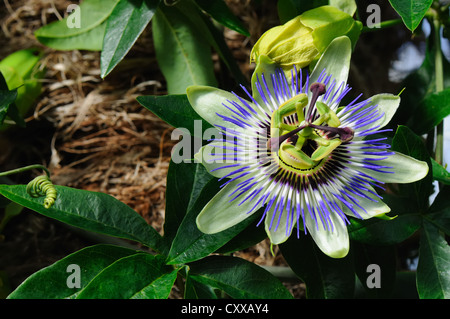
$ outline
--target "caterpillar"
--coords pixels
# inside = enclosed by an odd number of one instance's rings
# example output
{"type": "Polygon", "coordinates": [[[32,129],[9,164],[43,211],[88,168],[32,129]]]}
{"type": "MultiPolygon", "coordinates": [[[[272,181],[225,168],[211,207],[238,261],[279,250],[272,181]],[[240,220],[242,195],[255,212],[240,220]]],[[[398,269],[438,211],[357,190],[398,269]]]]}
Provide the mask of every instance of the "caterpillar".
{"type": "Polygon", "coordinates": [[[29,195],[33,197],[38,197],[45,196],[44,203],[44,207],[48,209],[48,208],[52,207],[56,200],[57,194],[56,189],[47,175],[42,175],[35,178],[27,184],[26,190],[29,195]]]}

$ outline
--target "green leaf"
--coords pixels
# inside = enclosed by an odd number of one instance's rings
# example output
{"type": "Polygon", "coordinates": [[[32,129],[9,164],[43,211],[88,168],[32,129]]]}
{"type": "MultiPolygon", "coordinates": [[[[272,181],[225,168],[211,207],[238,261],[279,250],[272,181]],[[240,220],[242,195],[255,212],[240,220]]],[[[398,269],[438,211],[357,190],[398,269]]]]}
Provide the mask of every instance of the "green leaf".
{"type": "Polygon", "coordinates": [[[366,291],[368,296],[376,298],[386,298],[390,296],[394,289],[396,280],[396,266],[397,258],[395,246],[377,246],[357,243],[353,241],[352,246],[356,273],[366,291]],[[374,277],[375,271],[379,271],[379,286],[368,286],[368,284],[377,284],[376,280],[374,277]],[[372,269],[368,267],[371,265],[378,268],[372,269]]]}
{"type": "Polygon", "coordinates": [[[292,299],[292,296],[279,280],[262,268],[250,262],[236,257],[222,256],[210,256],[189,265],[189,276],[199,282],[222,290],[233,298],[238,299],[292,299]]]}
{"type": "Polygon", "coordinates": [[[37,49],[23,49],[14,52],[10,54],[6,57],[0,61],[0,70],[4,78],[1,82],[2,89],[7,89],[5,88],[13,89],[17,88],[23,85],[25,81],[30,79],[35,71],[36,66],[40,59],[42,55],[41,51],[37,49]]]}
{"type": "Polygon", "coordinates": [[[450,183],[450,172],[449,172],[441,165],[431,158],[432,170],[433,174],[433,178],[438,181],[447,185],[449,185],[450,183]]]}
{"type": "Polygon", "coordinates": [[[281,23],[283,24],[301,14],[306,11],[328,4],[328,0],[278,0],[277,5],[278,15],[281,23]]]}
{"type": "Polygon", "coordinates": [[[130,299],[167,299],[169,296],[178,274],[178,269],[176,269],[171,272],[163,274],[159,277],[155,279],[149,284],[140,291],[134,294],[130,299]]]}
{"type": "Polygon", "coordinates": [[[10,220],[14,217],[18,215],[22,212],[24,207],[20,205],[13,202],[10,202],[6,203],[3,207],[3,201],[4,197],[0,197],[0,208],[4,208],[4,213],[1,220],[0,221],[0,234],[2,233],[5,227],[10,220]]]}
{"type": "Polygon", "coordinates": [[[396,281],[394,291],[391,297],[393,299],[418,299],[417,287],[416,286],[416,273],[411,271],[399,271],[396,275],[396,281]]]}
{"type": "Polygon", "coordinates": [[[203,137],[203,130],[214,127],[206,121],[193,109],[188,100],[186,94],[182,94],[178,95],[152,96],[141,96],[137,97],[137,101],[143,106],[152,112],[167,123],[177,128],[186,128],[192,136],[203,137]],[[197,124],[201,124],[201,129],[199,130],[200,126],[197,124]]]}
{"type": "Polygon", "coordinates": [[[72,36],[60,37],[45,37],[36,35],[36,36],[40,43],[50,48],[63,51],[79,50],[100,51],[102,50],[103,42],[106,26],[106,21],[97,26],[83,33],[72,36]]]}
{"type": "Polygon", "coordinates": [[[244,230],[216,251],[217,253],[228,254],[238,251],[241,251],[253,246],[254,246],[262,241],[267,238],[267,234],[263,226],[258,226],[259,220],[260,219],[256,219],[253,223],[249,224],[244,230]]]}
{"type": "Polygon", "coordinates": [[[184,299],[217,299],[214,289],[210,286],[199,282],[194,278],[188,274],[188,275],[186,279],[185,288],[184,299]]]}
{"type": "Polygon", "coordinates": [[[248,31],[241,21],[235,16],[227,5],[223,0],[195,0],[196,4],[203,10],[207,12],[212,17],[217,21],[226,27],[248,37],[250,35],[248,31]]]}
{"type": "Polygon", "coordinates": [[[301,234],[299,239],[292,235],[285,243],[279,245],[282,254],[286,261],[297,276],[305,282],[307,291],[307,298],[312,299],[352,298],[355,282],[355,278],[353,262],[350,254],[343,258],[338,259],[329,257],[322,252],[314,242],[310,235],[305,235],[301,234]]]}
{"type": "MultiPolygon", "coordinates": [[[[280,67],[268,57],[264,55],[260,55],[257,59],[255,69],[252,75],[251,79],[252,95],[255,100],[262,105],[264,102],[257,87],[258,80],[261,87],[263,84],[262,75],[276,74],[276,70],[280,67]]],[[[275,94],[273,87],[269,84],[269,94],[275,94]]]]}
{"type": "MultiPolygon", "coordinates": [[[[189,86],[186,91],[189,102],[194,110],[205,120],[212,125],[218,125],[223,122],[222,116],[228,116],[233,117],[235,115],[231,109],[224,106],[225,103],[233,102],[242,103],[233,93],[210,86],[189,86]]],[[[237,130],[242,129],[239,125],[229,122],[227,124],[227,128],[231,128],[237,130]]]]}
{"type": "Polygon", "coordinates": [[[169,94],[181,94],[186,92],[186,88],[190,85],[207,85],[216,86],[217,82],[215,78],[209,43],[199,34],[196,31],[195,27],[187,17],[174,6],[160,6],[157,11],[152,21],[154,42],[156,57],[160,68],[166,80],[169,94]]]}
{"type": "MultiPolygon", "coordinates": [[[[0,71],[4,77],[0,90],[17,90],[17,95],[15,101],[8,106],[7,114],[10,119],[14,121],[18,125],[22,127],[26,126],[23,118],[35,103],[37,98],[41,93],[42,82],[40,80],[43,76],[45,72],[37,69],[40,60],[42,56],[41,50],[35,49],[22,49],[14,52],[0,61],[0,71]]],[[[4,125],[1,129],[6,129],[10,125],[4,125]]],[[[0,125],[2,123],[0,114],[0,125]]]]}
{"type": "Polygon", "coordinates": [[[93,50],[101,50],[106,26],[106,20],[114,9],[119,0],[84,0],[77,9],[76,9],[65,19],[48,24],[35,31],[35,35],[39,42],[49,47],[59,50],[74,50],[78,49],[93,50]]]}
{"type": "Polygon", "coordinates": [[[392,195],[384,194],[382,199],[391,209],[390,215],[396,217],[391,220],[387,220],[379,218],[373,218],[365,220],[361,220],[353,218],[350,219],[351,223],[348,227],[349,236],[352,240],[367,244],[380,245],[390,245],[400,243],[407,239],[419,229],[421,225],[422,219],[420,214],[415,206],[414,202],[404,197],[400,197],[392,195]]]}
{"type": "Polygon", "coordinates": [[[103,78],[111,72],[114,68],[126,55],[152,18],[160,1],[158,0],[120,0],[107,20],[107,24],[103,41],[103,47],[100,60],[101,64],[101,77],[103,78]]]}
{"type": "Polygon", "coordinates": [[[0,90],[0,125],[2,125],[7,114],[8,113],[9,107],[15,100],[17,96],[17,89],[15,89],[10,91],[8,90],[0,90]]]}
{"type": "Polygon", "coordinates": [[[419,259],[417,270],[417,287],[420,299],[450,299],[450,269],[448,266],[450,263],[450,248],[446,240],[439,231],[439,229],[427,221],[424,221],[423,228],[421,232],[420,242],[419,259]]]}
{"type": "MultiPolygon", "coordinates": [[[[427,163],[429,168],[431,168],[430,154],[429,155],[421,137],[417,136],[412,130],[405,126],[399,126],[393,139],[392,144],[392,148],[393,150],[404,154],[427,163]]],[[[430,169],[425,178],[413,183],[400,185],[401,192],[410,198],[411,201],[415,204],[416,212],[425,212],[428,208],[429,201],[428,200],[432,190],[432,173],[430,169]]]]}
{"type": "Polygon", "coordinates": [[[131,240],[139,242],[158,251],[165,251],[161,244],[161,236],[137,213],[131,208],[108,194],[77,189],[55,185],[57,192],[57,198],[54,205],[48,209],[44,208],[43,203],[43,198],[34,198],[27,194],[26,189],[26,185],[0,185],[0,194],[17,203],[41,214],[79,228],[112,236],[131,240]]]}
{"type": "Polygon", "coordinates": [[[170,250],[167,262],[169,264],[178,264],[191,262],[207,256],[212,253],[225,244],[238,234],[242,232],[249,224],[253,223],[259,214],[254,214],[236,225],[216,234],[205,234],[198,229],[196,222],[197,215],[209,201],[218,191],[221,183],[216,179],[212,179],[204,186],[195,203],[188,212],[182,222],[178,230],[170,250]]]}
{"type": "Polygon", "coordinates": [[[120,0],[84,0],[79,6],[78,10],[75,9],[69,16],[62,20],[51,23],[40,28],[36,31],[35,35],[39,37],[48,37],[63,38],[82,34],[98,26],[106,20],[111,13],[115,6],[120,0]],[[80,24],[77,26],[76,16],[80,15],[80,24]]]}
{"type": "Polygon", "coordinates": [[[427,11],[430,7],[433,1],[434,0],[389,0],[392,6],[395,10],[401,17],[406,27],[413,32],[417,28],[424,17],[427,11]]]}
{"type": "Polygon", "coordinates": [[[450,115],[450,89],[444,89],[446,90],[436,93],[428,94],[420,104],[418,110],[412,116],[408,123],[408,127],[410,127],[419,135],[428,133],[431,130],[445,118],[450,115]]]}
{"type": "Polygon", "coordinates": [[[341,36],[337,38],[334,38],[326,49],[323,54],[315,65],[312,74],[311,72],[310,83],[313,83],[318,80],[322,71],[326,69],[327,74],[333,74],[336,83],[347,83],[350,66],[350,62],[352,53],[351,40],[346,36],[341,36]]]}
{"type": "Polygon", "coordinates": [[[176,234],[180,225],[189,209],[193,206],[204,186],[213,178],[201,164],[193,163],[186,163],[182,162],[177,164],[171,161],[169,165],[169,169],[167,175],[166,198],[166,205],[164,227],[164,238],[167,240],[172,241],[176,234]]]}
{"type": "MultiPolygon", "coordinates": [[[[225,41],[223,32],[204,14],[203,14],[193,2],[189,0],[185,0],[183,1],[178,1],[176,5],[180,12],[182,12],[196,30],[191,31],[200,34],[201,34],[219,56],[222,61],[229,70],[239,84],[245,84],[248,82],[236,61],[229,47],[225,41]]],[[[221,74],[222,78],[225,75],[221,74]]]]}
{"type": "Polygon", "coordinates": [[[355,0],[329,0],[329,4],[350,15],[351,16],[353,16],[355,13],[357,9],[357,6],[355,0]]]}
{"type": "MultiPolygon", "coordinates": [[[[426,97],[436,92],[435,56],[435,46],[427,45],[426,47],[425,58],[421,66],[415,71],[406,77],[402,84],[405,89],[401,96],[401,102],[400,107],[395,116],[395,123],[406,124],[412,129],[416,129],[408,124],[412,122],[410,121],[420,122],[420,118],[416,117],[416,113],[427,113],[419,109],[425,105],[423,102],[426,97]]],[[[444,87],[450,87],[450,63],[445,59],[442,60],[443,65],[444,87]]]]}
{"type": "Polygon", "coordinates": [[[178,270],[165,266],[163,257],[159,255],[155,256],[144,253],[140,253],[119,259],[104,269],[77,295],[77,299],[166,299],[169,295],[177,275],[178,270]]]}
{"type": "Polygon", "coordinates": [[[29,277],[18,286],[8,297],[10,299],[54,299],[75,298],[89,283],[92,280],[103,270],[119,259],[125,257],[136,254],[136,251],[116,246],[100,244],[82,249],[69,255],[49,266],[40,270],[29,277]],[[69,277],[72,273],[68,271],[68,265],[78,265],[80,268],[80,288],[70,288],[67,284],[69,277]]]}
{"type": "Polygon", "coordinates": [[[431,223],[432,223],[447,235],[450,235],[450,186],[444,186],[440,191],[436,197],[428,212],[424,217],[426,219],[431,223]]]}

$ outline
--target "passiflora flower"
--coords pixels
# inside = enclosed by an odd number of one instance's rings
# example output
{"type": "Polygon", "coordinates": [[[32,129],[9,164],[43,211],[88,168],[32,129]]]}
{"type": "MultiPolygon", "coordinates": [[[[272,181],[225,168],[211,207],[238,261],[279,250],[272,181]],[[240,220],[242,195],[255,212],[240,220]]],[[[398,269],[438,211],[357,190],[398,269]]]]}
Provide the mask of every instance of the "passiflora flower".
{"type": "Polygon", "coordinates": [[[348,216],[363,219],[374,217],[382,217],[391,210],[374,189],[386,183],[407,183],[419,180],[426,176],[428,167],[426,163],[390,150],[386,138],[379,137],[399,106],[400,97],[390,94],[379,94],[363,101],[359,96],[345,106],[340,104],[351,89],[347,84],[348,73],[351,53],[351,41],[346,37],[339,37],[332,41],[310,75],[305,75],[293,69],[289,80],[274,64],[262,64],[255,72],[253,79],[253,96],[246,91],[249,99],[244,99],[236,94],[206,86],[192,86],[187,89],[187,96],[195,111],[220,131],[220,136],[202,148],[195,156],[207,169],[210,173],[224,182],[221,189],[202,210],[197,218],[197,226],[203,233],[215,233],[225,230],[257,212],[261,213],[260,224],[263,224],[272,244],[284,243],[296,228],[297,237],[303,232],[309,233],[323,252],[332,257],[345,257],[349,249],[348,216]]]}
{"type": "Polygon", "coordinates": [[[274,27],[265,32],[254,45],[250,57],[250,62],[257,62],[260,56],[266,56],[272,60],[285,70],[290,70],[294,66],[301,68],[309,65],[319,57],[325,50],[334,38],[345,35],[350,38],[353,44],[356,43],[362,28],[361,22],[355,20],[348,14],[340,10],[333,6],[323,6],[307,11],[282,25],[274,27]]]}

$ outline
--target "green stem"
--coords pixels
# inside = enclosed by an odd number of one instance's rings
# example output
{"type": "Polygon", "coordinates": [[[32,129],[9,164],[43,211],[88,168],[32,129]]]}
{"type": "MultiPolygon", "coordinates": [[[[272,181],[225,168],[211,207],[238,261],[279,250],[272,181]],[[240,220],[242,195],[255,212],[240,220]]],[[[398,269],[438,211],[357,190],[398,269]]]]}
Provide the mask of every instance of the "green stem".
{"type": "Polygon", "coordinates": [[[42,165],[38,164],[33,164],[35,165],[31,165],[15,169],[3,172],[0,172],[0,177],[1,177],[9,175],[21,173],[29,170],[36,169],[41,169],[45,172],[48,177],[50,177],[50,173],[46,167],[42,165]]]}
{"type": "MultiPolygon", "coordinates": [[[[434,29],[435,43],[435,76],[436,94],[444,90],[444,85],[443,62],[441,47],[440,34],[441,25],[438,14],[435,14],[433,18],[434,29]]],[[[443,134],[444,130],[444,125],[442,120],[436,127],[436,138],[435,159],[439,164],[443,165],[443,150],[444,138],[443,134]]]]}
{"type": "Polygon", "coordinates": [[[371,27],[365,26],[362,28],[362,32],[370,32],[377,31],[381,29],[392,27],[398,25],[402,23],[402,20],[400,19],[392,19],[394,20],[390,20],[384,21],[371,27]]]}

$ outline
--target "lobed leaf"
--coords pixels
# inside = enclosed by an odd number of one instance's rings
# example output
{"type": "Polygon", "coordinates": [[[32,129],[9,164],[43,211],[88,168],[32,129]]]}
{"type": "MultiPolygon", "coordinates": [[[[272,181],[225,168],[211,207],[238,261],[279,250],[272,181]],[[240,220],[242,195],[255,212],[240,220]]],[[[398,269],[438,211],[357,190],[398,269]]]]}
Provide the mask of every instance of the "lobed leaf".
{"type": "Polygon", "coordinates": [[[241,21],[235,16],[227,5],[223,0],[195,0],[196,4],[203,10],[207,12],[212,17],[217,21],[226,27],[248,37],[250,35],[248,31],[241,21]]]}
{"type": "MultiPolygon", "coordinates": [[[[432,166],[431,165],[430,157],[421,137],[417,136],[412,130],[405,126],[399,126],[392,141],[392,149],[414,158],[418,160],[426,162],[429,168],[432,166]]],[[[429,200],[432,190],[432,171],[429,169],[428,174],[422,179],[416,182],[408,184],[403,184],[400,186],[402,193],[409,197],[412,202],[415,203],[416,211],[419,212],[425,212],[428,208],[429,200]]],[[[411,172],[412,175],[415,172],[411,172]]]]}
{"type": "Polygon", "coordinates": [[[427,213],[424,217],[426,219],[437,227],[447,235],[450,236],[450,187],[446,186],[441,189],[427,213]]]}
{"type": "Polygon", "coordinates": [[[376,298],[385,298],[391,296],[394,290],[396,279],[396,270],[397,262],[396,247],[393,245],[376,245],[364,244],[353,242],[352,245],[356,273],[363,287],[365,288],[367,295],[376,298]],[[379,281],[378,283],[374,275],[375,271],[379,271],[379,281]],[[376,284],[380,286],[371,286],[376,284]],[[369,267],[376,267],[372,269],[369,267]]]}
{"type": "Polygon", "coordinates": [[[94,278],[89,283],[77,296],[77,299],[166,299],[169,295],[177,275],[178,270],[165,266],[164,259],[160,255],[155,256],[145,253],[138,253],[119,259],[104,269],[94,278]]]}
{"type": "Polygon", "coordinates": [[[156,57],[160,68],[167,82],[167,89],[169,94],[182,94],[186,92],[186,88],[190,85],[209,85],[216,86],[217,82],[215,78],[209,43],[201,36],[197,33],[195,28],[188,18],[174,6],[160,6],[157,11],[152,21],[152,28],[156,57]]]}
{"type": "Polygon", "coordinates": [[[214,287],[222,290],[233,298],[238,299],[292,299],[292,296],[279,280],[262,268],[250,262],[236,257],[222,256],[210,256],[189,265],[189,276],[196,281],[205,285],[214,287]]]}
{"type": "Polygon", "coordinates": [[[173,95],[157,96],[141,96],[137,97],[137,101],[143,106],[152,112],[167,123],[177,128],[186,128],[192,136],[196,136],[200,138],[203,136],[203,131],[213,126],[203,119],[192,107],[185,93],[177,95],[171,94],[173,95]],[[201,121],[201,130],[196,129],[196,121],[201,121]]]}
{"type": "Polygon", "coordinates": [[[35,31],[35,35],[39,42],[49,47],[59,50],[72,50],[81,49],[98,51],[102,49],[102,44],[106,26],[106,20],[109,16],[119,0],[84,0],[74,12],[66,18],[46,25],[35,31]],[[69,21],[79,20],[79,25],[71,25],[69,21]]]}
{"type": "Polygon", "coordinates": [[[428,94],[425,97],[419,105],[418,110],[414,112],[408,123],[408,127],[412,128],[416,134],[426,134],[442,121],[448,116],[450,115],[450,89],[446,89],[440,92],[428,94]]]}
{"type": "Polygon", "coordinates": [[[0,127],[3,123],[5,118],[8,113],[10,105],[16,100],[17,96],[17,89],[13,89],[15,90],[0,90],[0,127]]]}
{"type": "Polygon", "coordinates": [[[214,288],[206,284],[199,282],[193,277],[188,274],[187,278],[186,279],[185,286],[184,299],[217,299],[217,297],[214,291],[214,288]]]}
{"type": "Polygon", "coordinates": [[[277,5],[278,15],[281,23],[283,24],[299,15],[308,10],[310,10],[320,6],[327,5],[329,4],[329,0],[278,0],[277,5]]]}
{"type": "Polygon", "coordinates": [[[433,1],[434,0],[388,0],[392,6],[402,19],[406,27],[413,32],[417,28],[424,17],[427,11],[430,7],[433,1]]]}
{"type": "Polygon", "coordinates": [[[115,66],[123,59],[152,18],[160,1],[158,0],[136,0],[132,1],[124,0],[120,0],[113,10],[107,21],[100,61],[101,77],[103,78],[112,71],[115,66]]]}
{"type": "Polygon", "coordinates": [[[171,246],[167,262],[169,264],[178,264],[192,262],[204,258],[224,245],[241,232],[249,225],[254,222],[257,214],[248,217],[238,224],[223,231],[213,234],[207,234],[200,231],[197,226],[196,221],[197,216],[202,209],[217,192],[220,188],[220,184],[216,179],[212,179],[203,187],[194,205],[190,208],[178,229],[177,233],[171,246]]]}
{"type": "Polygon", "coordinates": [[[112,236],[136,241],[161,252],[165,250],[161,241],[161,237],[157,231],[149,225],[140,215],[127,205],[107,194],[77,189],[55,185],[58,194],[54,205],[48,209],[44,208],[43,203],[43,198],[34,198],[29,195],[26,190],[26,185],[0,185],[0,194],[4,196],[12,201],[46,216],[79,228],[112,236]]]}
{"type": "Polygon", "coordinates": [[[283,256],[295,274],[305,282],[307,298],[312,299],[325,299],[352,298],[354,293],[355,279],[354,269],[351,254],[339,259],[329,257],[322,252],[314,242],[310,235],[301,235],[299,239],[292,236],[284,243],[279,246],[283,256]]]}
{"type": "Polygon", "coordinates": [[[428,221],[424,221],[420,239],[419,260],[417,270],[417,290],[421,299],[450,299],[450,270],[448,266],[450,263],[450,248],[447,242],[440,232],[438,228],[428,221]]]}
{"type": "Polygon", "coordinates": [[[164,239],[172,241],[175,237],[177,232],[183,220],[187,213],[192,207],[198,198],[202,190],[207,183],[213,179],[213,178],[201,164],[191,163],[183,163],[176,164],[171,160],[167,176],[166,201],[165,219],[164,226],[164,239]]]}
{"type": "Polygon", "coordinates": [[[444,184],[449,185],[450,183],[450,172],[447,170],[441,165],[431,158],[432,170],[433,174],[433,178],[438,181],[444,184]]]}
{"type": "Polygon", "coordinates": [[[413,201],[406,197],[401,197],[393,195],[383,194],[383,200],[391,209],[390,215],[394,218],[389,220],[378,218],[374,218],[363,220],[351,218],[348,228],[350,238],[355,241],[366,244],[379,245],[390,245],[397,244],[402,242],[411,236],[421,227],[422,219],[413,201]]]}
{"type": "Polygon", "coordinates": [[[122,258],[138,253],[138,251],[116,246],[99,244],[82,249],[69,255],[49,266],[44,268],[33,274],[20,284],[7,298],[11,299],[70,299],[74,298],[102,271],[116,261],[122,258]],[[75,265],[79,266],[80,272],[80,288],[75,288],[69,287],[67,283],[68,278],[71,274],[68,270],[69,265],[75,265]]]}

